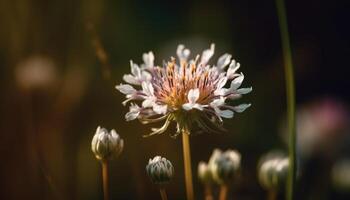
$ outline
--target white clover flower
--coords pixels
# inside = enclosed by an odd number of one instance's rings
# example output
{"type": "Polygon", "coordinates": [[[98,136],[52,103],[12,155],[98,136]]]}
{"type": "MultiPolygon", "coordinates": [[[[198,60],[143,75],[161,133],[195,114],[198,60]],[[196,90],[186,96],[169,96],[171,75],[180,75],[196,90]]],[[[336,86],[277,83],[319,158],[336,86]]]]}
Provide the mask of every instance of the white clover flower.
{"type": "Polygon", "coordinates": [[[241,113],[252,104],[243,104],[236,106],[227,105],[227,101],[236,99],[252,91],[252,87],[244,88],[239,88],[244,80],[244,75],[236,72],[241,65],[230,57],[233,57],[227,53],[218,58],[217,64],[212,66],[207,63],[214,54],[215,45],[213,43],[209,49],[204,50],[201,56],[197,55],[196,58],[188,61],[190,54],[190,50],[186,49],[184,45],[179,45],[177,49],[178,63],[174,57],[162,67],[154,66],[154,56],[152,52],[143,54],[143,59],[144,63],[140,67],[131,61],[131,74],[124,75],[123,79],[127,84],[120,84],[115,88],[126,95],[126,99],[123,103],[124,105],[130,101],[133,102],[130,107],[130,111],[125,116],[127,121],[133,120],[137,118],[143,123],[148,123],[166,120],[162,128],[154,129],[150,135],[159,134],[164,132],[172,121],[176,121],[178,130],[176,135],[187,129],[193,131],[197,128],[198,131],[215,132],[224,130],[222,126],[222,118],[233,118],[234,112],[241,113]],[[229,84],[228,88],[224,87],[229,84]]]}

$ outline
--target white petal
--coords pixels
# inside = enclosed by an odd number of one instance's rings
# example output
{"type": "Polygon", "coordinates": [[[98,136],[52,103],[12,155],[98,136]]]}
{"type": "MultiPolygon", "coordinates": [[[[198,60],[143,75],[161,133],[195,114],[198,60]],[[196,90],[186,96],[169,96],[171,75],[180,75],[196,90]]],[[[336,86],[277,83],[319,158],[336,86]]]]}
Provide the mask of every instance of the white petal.
{"type": "Polygon", "coordinates": [[[176,52],[179,58],[181,59],[182,53],[182,52],[185,47],[183,44],[179,44],[177,48],[177,51],[176,52]]]}
{"type": "Polygon", "coordinates": [[[215,44],[211,44],[211,45],[210,49],[207,49],[203,51],[201,58],[201,64],[205,65],[214,54],[215,46],[215,44]]]}
{"type": "Polygon", "coordinates": [[[144,93],[148,96],[153,96],[154,94],[154,90],[152,84],[149,82],[144,81],[143,83],[142,81],[142,88],[144,93]]]}
{"type": "Polygon", "coordinates": [[[144,71],[142,71],[141,76],[141,80],[144,81],[150,81],[152,79],[152,75],[148,72],[144,71]]]}
{"type": "Polygon", "coordinates": [[[182,105],[182,107],[183,109],[189,111],[187,110],[192,110],[193,109],[193,105],[195,105],[190,103],[186,103],[182,105]]]}
{"type": "Polygon", "coordinates": [[[158,114],[166,114],[167,110],[167,105],[163,105],[153,104],[153,110],[158,114]]]}
{"type": "Polygon", "coordinates": [[[232,56],[229,54],[225,54],[223,55],[218,59],[217,66],[219,69],[224,69],[230,62],[232,56]]]}
{"type": "Polygon", "coordinates": [[[226,94],[228,91],[228,89],[226,88],[220,88],[222,89],[217,89],[214,91],[214,95],[218,96],[222,96],[226,94]]]}
{"type": "Polygon", "coordinates": [[[125,117],[126,121],[130,121],[136,119],[138,116],[140,112],[138,111],[139,112],[131,111],[127,113],[126,113],[125,117]]]}
{"type": "Polygon", "coordinates": [[[220,110],[220,116],[224,118],[232,118],[234,116],[234,112],[230,110],[220,110]]]}
{"type": "Polygon", "coordinates": [[[240,94],[231,94],[225,97],[229,98],[227,99],[233,100],[241,98],[243,96],[240,94]]]}
{"type": "Polygon", "coordinates": [[[153,106],[155,103],[155,99],[153,98],[149,98],[145,99],[142,103],[142,107],[146,108],[150,107],[154,107],[153,106]]]}
{"type": "Polygon", "coordinates": [[[241,85],[244,79],[244,75],[242,73],[241,75],[233,80],[232,80],[230,88],[231,91],[233,91],[239,88],[241,85]]]}
{"type": "Polygon", "coordinates": [[[193,105],[193,109],[194,108],[198,110],[202,111],[204,106],[201,105],[196,103],[196,104],[193,105]]]}
{"type": "Polygon", "coordinates": [[[188,99],[189,103],[194,103],[198,100],[199,96],[199,92],[200,93],[198,88],[196,89],[191,89],[188,94],[188,99]]]}
{"type": "Polygon", "coordinates": [[[132,75],[131,74],[127,74],[123,76],[123,80],[128,83],[136,85],[140,85],[139,81],[132,75]]]}
{"type": "Polygon", "coordinates": [[[224,105],[225,101],[225,99],[224,98],[221,98],[213,100],[210,104],[210,106],[214,108],[215,107],[221,106],[224,105]]]}
{"type": "Polygon", "coordinates": [[[229,79],[234,78],[236,72],[240,67],[240,63],[237,62],[237,64],[235,60],[232,60],[230,65],[227,71],[227,76],[229,79]]]}
{"type": "Polygon", "coordinates": [[[127,84],[121,84],[115,87],[115,88],[121,92],[121,93],[126,94],[132,94],[136,92],[136,88],[135,90],[131,85],[127,84]]]}
{"type": "Polygon", "coordinates": [[[133,62],[131,59],[130,63],[131,69],[131,73],[136,77],[140,77],[141,75],[141,71],[138,65],[134,63],[133,62]]]}
{"type": "Polygon", "coordinates": [[[178,45],[177,49],[176,53],[177,51],[177,55],[181,62],[182,61],[187,61],[188,58],[190,54],[190,50],[189,49],[185,49],[185,46],[181,44],[179,45],[178,45]]]}
{"type": "Polygon", "coordinates": [[[145,53],[143,55],[143,60],[145,64],[145,66],[149,68],[154,66],[154,56],[153,52],[149,51],[151,52],[145,53]]]}
{"type": "Polygon", "coordinates": [[[226,77],[222,77],[218,82],[217,85],[217,89],[220,89],[225,86],[226,82],[227,82],[227,78],[226,77]]]}
{"type": "Polygon", "coordinates": [[[241,88],[236,91],[238,94],[247,94],[251,92],[252,91],[252,87],[248,87],[250,88],[241,88]]]}
{"type": "Polygon", "coordinates": [[[250,104],[240,104],[240,105],[233,107],[233,110],[239,113],[243,112],[245,110],[252,105],[250,104]]]}

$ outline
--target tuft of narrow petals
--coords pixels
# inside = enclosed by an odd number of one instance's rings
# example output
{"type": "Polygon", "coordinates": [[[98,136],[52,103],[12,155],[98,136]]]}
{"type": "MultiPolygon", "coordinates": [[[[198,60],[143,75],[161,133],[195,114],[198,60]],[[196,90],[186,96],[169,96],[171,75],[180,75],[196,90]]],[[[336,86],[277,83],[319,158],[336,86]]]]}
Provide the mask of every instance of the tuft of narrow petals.
{"type": "Polygon", "coordinates": [[[139,68],[139,66],[131,61],[130,62],[131,70],[131,74],[127,74],[123,76],[123,80],[128,83],[135,85],[139,85],[144,81],[150,81],[152,77],[150,73],[143,70],[139,68]]]}
{"type": "Polygon", "coordinates": [[[138,119],[145,124],[166,120],[162,128],[154,129],[152,135],[163,133],[172,121],[176,122],[178,131],[176,135],[185,129],[191,129],[192,126],[197,126],[201,131],[214,132],[219,132],[224,130],[222,126],[223,122],[223,118],[233,118],[234,112],[241,113],[251,105],[249,104],[243,104],[236,106],[229,106],[227,100],[235,100],[252,91],[252,87],[240,88],[244,79],[244,74],[237,72],[240,67],[239,63],[232,59],[232,55],[226,53],[219,57],[215,65],[210,65],[209,60],[214,56],[215,45],[211,44],[209,49],[204,50],[201,54],[190,60],[190,50],[181,44],[176,48],[177,60],[173,57],[167,62],[163,61],[163,67],[154,66],[154,54],[150,51],[142,56],[144,64],[138,65],[130,60],[130,65],[131,73],[123,76],[123,80],[129,84],[120,84],[115,88],[127,96],[123,104],[130,102],[129,112],[125,115],[127,121],[138,119]]]}

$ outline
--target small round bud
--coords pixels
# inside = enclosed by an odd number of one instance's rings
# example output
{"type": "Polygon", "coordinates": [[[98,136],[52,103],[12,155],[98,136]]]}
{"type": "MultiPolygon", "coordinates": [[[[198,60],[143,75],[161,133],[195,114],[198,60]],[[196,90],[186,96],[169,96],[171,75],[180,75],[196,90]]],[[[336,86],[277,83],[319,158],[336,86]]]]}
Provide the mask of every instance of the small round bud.
{"type": "Polygon", "coordinates": [[[109,133],[105,128],[98,127],[94,136],[91,143],[91,147],[93,152],[98,160],[109,160],[118,157],[122,151],[124,146],[124,142],[116,132],[113,128],[109,133]]]}
{"type": "Polygon", "coordinates": [[[217,183],[221,184],[225,184],[230,183],[235,179],[240,168],[240,166],[241,156],[239,152],[232,150],[227,150],[226,152],[222,153],[218,151],[213,153],[213,158],[211,158],[212,163],[211,167],[213,178],[217,183]]]}
{"type": "Polygon", "coordinates": [[[152,159],[150,159],[148,165],[146,166],[146,170],[147,174],[151,180],[154,184],[158,184],[160,185],[168,183],[172,178],[174,174],[174,170],[173,166],[170,161],[165,158],[163,158],[160,156],[156,156],[152,159]]]}
{"type": "Polygon", "coordinates": [[[279,189],[283,189],[287,179],[288,174],[289,162],[288,158],[280,158],[276,157],[278,158],[273,158],[262,161],[258,170],[258,175],[259,181],[262,186],[263,187],[268,190],[274,190],[278,191],[279,189]]]}
{"type": "Polygon", "coordinates": [[[210,169],[208,164],[202,161],[198,164],[198,177],[202,183],[206,185],[211,184],[212,184],[213,180],[212,173],[210,169]]]}

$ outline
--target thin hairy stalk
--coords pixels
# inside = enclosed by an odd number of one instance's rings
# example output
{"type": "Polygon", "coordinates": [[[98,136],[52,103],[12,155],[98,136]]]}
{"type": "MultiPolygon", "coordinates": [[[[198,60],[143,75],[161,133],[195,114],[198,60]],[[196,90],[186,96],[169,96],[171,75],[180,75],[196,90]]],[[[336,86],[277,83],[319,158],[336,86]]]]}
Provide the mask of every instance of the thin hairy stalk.
{"type": "Polygon", "coordinates": [[[222,184],[224,185],[221,185],[220,189],[219,200],[226,200],[227,199],[228,187],[226,184],[222,184]]]}
{"type": "Polygon", "coordinates": [[[282,44],[283,53],[286,85],[287,105],[288,135],[289,133],[289,171],[287,185],[286,200],[293,200],[295,197],[296,173],[296,139],[295,116],[295,96],[294,79],[292,59],[290,43],[287,21],[287,19],[285,7],[284,0],[276,0],[277,11],[280,28],[282,44]]]}
{"type": "Polygon", "coordinates": [[[104,200],[109,200],[109,190],[108,186],[109,188],[108,181],[108,162],[107,160],[103,160],[102,163],[102,170],[103,186],[104,200]]]}
{"type": "Polygon", "coordinates": [[[193,184],[192,179],[191,159],[189,136],[189,132],[188,130],[184,130],[182,134],[183,150],[184,162],[185,176],[186,190],[187,200],[194,200],[193,184]]]}
{"type": "Polygon", "coordinates": [[[161,199],[164,200],[168,200],[166,191],[164,187],[160,187],[160,191],[161,199]]]}

